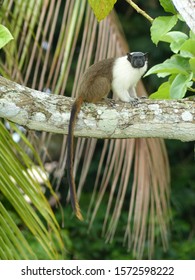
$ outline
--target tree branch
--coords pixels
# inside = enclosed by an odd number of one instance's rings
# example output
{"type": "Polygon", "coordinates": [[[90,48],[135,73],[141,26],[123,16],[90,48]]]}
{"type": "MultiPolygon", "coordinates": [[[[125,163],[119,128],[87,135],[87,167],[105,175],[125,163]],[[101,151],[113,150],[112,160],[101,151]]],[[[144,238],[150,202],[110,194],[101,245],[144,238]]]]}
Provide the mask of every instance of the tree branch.
{"type": "MultiPolygon", "coordinates": [[[[126,138],[149,137],[158,137],[170,139],[178,139],[184,141],[190,141],[195,140],[195,102],[188,99],[178,100],[153,100],[145,99],[140,101],[135,105],[121,102],[117,102],[112,106],[105,101],[95,105],[85,103],[79,115],[75,130],[75,135],[83,137],[106,138],[126,138]]],[[[4,118],[30,129],[50,132],[67,134],[70,115],[71,106],[73,102],[72,98],[46,93],[34,90],[0,77],[0,117],[4,118]]]]}
{"type": "Polygon", "coordinates": [[[153,19],[152,17],[151,17],[143,10],[136,4],[135,5],[134,1],[130,0],[126,0],[126,2],[127,2],[139,13],[152,23],[153,19]]]}

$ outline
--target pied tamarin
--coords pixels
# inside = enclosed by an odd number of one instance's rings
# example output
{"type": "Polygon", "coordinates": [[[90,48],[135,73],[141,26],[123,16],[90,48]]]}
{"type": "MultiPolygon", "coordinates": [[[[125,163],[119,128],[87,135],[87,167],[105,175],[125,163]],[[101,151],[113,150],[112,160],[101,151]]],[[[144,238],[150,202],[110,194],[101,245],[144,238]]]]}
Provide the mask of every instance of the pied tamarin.
{"type": "Polygon", "coordinates": [[[81,220],[83,219],[77,198],[75,184],[73,174],[73,139],[75,122],[83,102],[97,103],[106,97],[112,91],[115,100],[120,100],[124,102],[131,102],[137,100],[137,95],[135,89],[137,83],[147,69],[148,59],[147,54],[140,52],[133,52],[121,57],[115,58],[105,59],[94,64],[89,67],[81,78],[79,85],[79,93],[72,107],[69,125],[67,144],[67,175],[69,184],[71,201],[73,209],[77,218],[81,220]]]}

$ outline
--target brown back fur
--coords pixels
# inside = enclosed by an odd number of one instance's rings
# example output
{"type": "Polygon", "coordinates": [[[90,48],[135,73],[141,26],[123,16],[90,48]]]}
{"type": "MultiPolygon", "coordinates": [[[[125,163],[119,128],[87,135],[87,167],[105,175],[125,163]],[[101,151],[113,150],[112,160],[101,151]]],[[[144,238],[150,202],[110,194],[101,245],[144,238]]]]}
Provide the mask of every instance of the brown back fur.
{"type": "Polygon", "coordinates": [[[112,70],[114,61],[114,57],[109,59],[103,60],[94,64],[88,68],[81,79],[79,87],[79,96],[82,96],[83,100],[83,101],[95,103],[99,101],[103,98],[107,96],[111,89],[112,75],[112,70]]]}

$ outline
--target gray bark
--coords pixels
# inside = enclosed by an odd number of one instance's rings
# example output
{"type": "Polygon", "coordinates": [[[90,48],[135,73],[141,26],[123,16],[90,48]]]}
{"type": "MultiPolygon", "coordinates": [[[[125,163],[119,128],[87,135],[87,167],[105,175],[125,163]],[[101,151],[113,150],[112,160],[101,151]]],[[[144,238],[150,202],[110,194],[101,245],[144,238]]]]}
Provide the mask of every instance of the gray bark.
{"type": "Polygon", "coordinates": [[[195,1],[193,0],[172,0],[173,3],[175,7],[181,15],[186,22],[187,24],[194,33],[195,33],[195,1]]]}
{"type": "MultiPolygon", "coordinates": [[[[118,102],[112,105],[104,101],[98,104],[94,104],[84,103],[78,118],[75,129],[75,136],[101,138],[126,138],[149,137],[159,137],[167,139],[178,139],[184,141],[190,141],[195,140],[195,104],[194,100],[185,99],[181,100],[158,100],[140,99],[137,104],[133,104],[118,102]]],[[[49,132],[67,134],[70,115],[71,106],[74,100],[70,98],[53,94],[49,94],[31,89],[8,80],[0,76],[0,117],[11,121],[30,129],[49,132]]]]}

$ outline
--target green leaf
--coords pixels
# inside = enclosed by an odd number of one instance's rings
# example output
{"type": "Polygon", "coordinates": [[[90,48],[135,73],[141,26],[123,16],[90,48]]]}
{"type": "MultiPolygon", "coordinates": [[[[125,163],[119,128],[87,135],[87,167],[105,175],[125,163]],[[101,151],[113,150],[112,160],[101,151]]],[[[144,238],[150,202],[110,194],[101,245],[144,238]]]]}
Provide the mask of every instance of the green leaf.
{"type": "Polygon", "coordinates": [[[181,51],[182,56],[187,57],[194,57],[195,55],[195,39],[188,39],[181,47],[180,49],[181,51]]]}
{"type": "Polygon", "coordinates": [[[189,35],[191,39],[195,39],[195,33],[192,32],[192,30],[190,30],[189,35]]]}
{"type": "Polygon", "coordinates": [[[0,49],[4,47],[9,41],[13,39],[13,37],[9,30],[4,26],[2,25],[0,25],[0,49]]]}
{"type": "Polygon", "coordinates": [[[178,99],[180,99],[184,97],[188,87],[192,85],[191,78],[192,80],[192,74],[191,74],[187,76],[182,74],[178,74],[175,78],[172,84],[171,85],[170,90],[170,94],[171,98],[178,99]]]}
{"type": "Polygon", "coordinates": [[[195,76],[195,57],[193,58],[192,58],[189,60],[190,68],[193,73],[194,78],[195,76]]]}
{"type": "Polygon", "coordinates": [[[158,43],[164,36],[168,32],[174,27],[178,20],[176,15],[172,16],[162,16],[155,19],[152,24],[151,29],[151,36],[152,40],[155,44],[159,44],[158,43]]]}
{"type": "Polygon", "coordinates": [[[170,12],[174,14],[178,13],[177,12],[171,0],[160,0],[160,3],[162,7],[163,7],[166,12],[170,12]]]}
{"type": "Polygon", "coordinates": [[[182,38],[181,40],[177,40],[172,42],[170,45],[171,50],[175,53],[178,53],[179,52],[182,45],[183,45],[184,41],[182,38]]]}
{"type": "Polygon", "coordinates": [[[185,41],[189,38],[188,37],[185,33],[178,31],[171,31],[167,33],[162,37],[161,41],[162,41],[166,42],[171,43],[175,41],[179,41],[181,40],[185,41]]]}
{"type": "Polygon", "coordinates": [[[104,19],[111,11],[113,9],[114,5],[115,4],[117,0],[88,0],[89,3],[92,8],[95,15],[98,21],[100,21],[104,19]]]}
{"type": "Polygon", "coordinates": [[[170,99],[170,86],[171,86],[169,82],[166,82],[162,84],[161,85],[156,92],[150,95],[150,98],[153,99],[170,99]]]}
{"type": "Polygon", "coordinates": [[[145,75],[146,76],[156,73],[159,77],[163,77],[167,76],[171,74],[176,74],[181,73],[187,75],[190,68],[189,64],[188,59],[182,57],[178,55],[174,55],[169,59],[165,60],[163,63],[156,65],[150,69],[149,70],[145,75]]]}
{"type": "Polygon", "coordinates": [[[185,33],[177,31],[172,31],[170,32],[169,32],[162,37],[161,40],[162,41],[170,43],[170,47],[171,49],[174,53],[178,53],[181,47],[188,38],[188,37],[185,33]]]}

